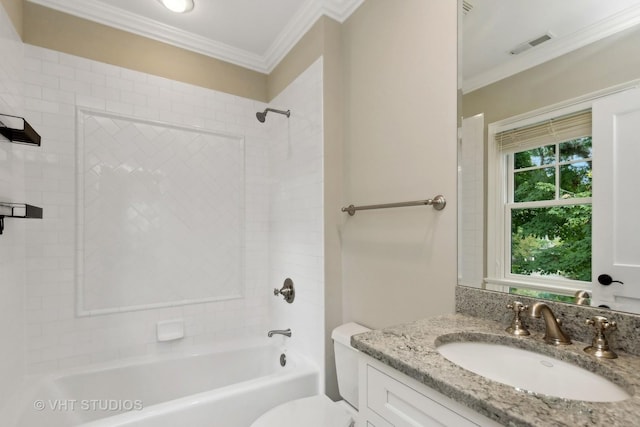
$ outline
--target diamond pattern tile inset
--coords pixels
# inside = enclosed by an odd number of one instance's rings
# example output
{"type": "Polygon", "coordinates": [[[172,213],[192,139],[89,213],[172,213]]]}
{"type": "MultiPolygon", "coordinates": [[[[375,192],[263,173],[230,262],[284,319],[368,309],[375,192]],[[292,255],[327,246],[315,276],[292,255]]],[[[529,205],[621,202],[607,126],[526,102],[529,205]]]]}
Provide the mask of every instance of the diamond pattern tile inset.
{"type": "Polygon", "coordinates": [[[82,171],[79,181],[79,206],[84,219],[78,230],[82,260],[79,264],[84,311],[118,309],[188,300],[203,300],[236,296],[242,292],[244,213],[244,143],[242,139],[196,130],[83,111],[79,132],[79,166],[82,171]]]}

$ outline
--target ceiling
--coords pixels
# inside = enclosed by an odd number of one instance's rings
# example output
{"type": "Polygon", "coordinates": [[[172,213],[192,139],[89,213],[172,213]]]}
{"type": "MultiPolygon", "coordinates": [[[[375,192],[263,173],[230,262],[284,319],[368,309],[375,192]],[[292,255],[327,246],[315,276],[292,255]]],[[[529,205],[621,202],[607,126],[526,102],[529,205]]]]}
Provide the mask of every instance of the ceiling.
{"type": "Polygon", "coordinates": [[[176,14],[165,9],[158,0],[27,0],[34,3],[200,53],[268,74],[322,15],[326,15],[341,23],[365,0],[195,0],[194,10],[184,14],[176,14]]]}
{"type": "MultiPolygon", "coordinates": [[[[269,73],[323,14],[342,23],[365,0],[195,0],[195,9],[185,14],[175,14],[165,9],[158,0],[27,0],[35,3],[210,56],[263,73],[269,73]]],[[[462,84],[464,94],[640,23],[640,0],[463,0],[469,10],[462,18],[462,84]],[[513,49],[544,34],[552,35],[550,40],[516,55],[509,54],[513,49]]]]}
{"type": "Polygon", "coordinates": [[[463,92],[466,93],[539,64],[640,23],[640,0],[464,0],[472,9],[464,15],[462,29],[463,92]],[[516,55],[509,53],[521,44],[537,38],[545,34],[550,34],[552,39],[516,55]]]}

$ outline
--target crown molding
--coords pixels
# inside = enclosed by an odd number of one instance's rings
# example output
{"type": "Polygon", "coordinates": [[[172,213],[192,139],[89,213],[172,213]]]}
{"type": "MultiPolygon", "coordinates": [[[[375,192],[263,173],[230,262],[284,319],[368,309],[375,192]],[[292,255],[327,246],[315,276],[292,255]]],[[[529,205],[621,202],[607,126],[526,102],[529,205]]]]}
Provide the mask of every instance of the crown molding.
{"type": "Polygon", "coordinates": [[[289,22],[274,41],[265,54],[265,59],[267,66],[267,72],[270,73],[310,29],[321,16],[325,15],[341,23],[345,21],[365,0],[326,0],[322,1],[314,0],[307,0],[306,2],[289,22]]]}
{"type": "Polygon", "coordinates": [[[324,14],[341,23],[343,23],[346,19],[350,17],[353,12],[365,1],[363,0],[324,0],[324,14]]]}
{"type": "Polygon", "coordinates": [[[323,13],[321,3],[315,0],[307,0],[305,3],[283,29],[265,53],[266,69],[269,74],[295,45],[309,30],[317,20],[323,13]]]}
{"type": "Polygon", "coordinates": [[[198,53],[219,59],[260,72],[266,72],[266,68],[262,57],[253,53],[243,50],[167,25],[155,21],[94,0],[27,0],[33,3],[115,28],[139,35],[198,53]]]}
{"type": "Polygon", "coordinates": [[[326,15],[340,22],[346,20],[364,0],[307,0],[294,17],[283,29],[263,56],[197,35],[94,0],[27,0],[33,3],[105,25],[228,62],[246,68],[262,73],[270,73],[321,16],[326,15]]]}
{"type": "Polygon", "coordinates": [[[539,47],[531,49],[515,57],[511,61],[463,81],[462,88],[463,93],[466,94],[506,78],[580,48],[634,26],[640,24],[640,4],[622,11],[581,30],[564,37],[550,40],[539,47]]]}

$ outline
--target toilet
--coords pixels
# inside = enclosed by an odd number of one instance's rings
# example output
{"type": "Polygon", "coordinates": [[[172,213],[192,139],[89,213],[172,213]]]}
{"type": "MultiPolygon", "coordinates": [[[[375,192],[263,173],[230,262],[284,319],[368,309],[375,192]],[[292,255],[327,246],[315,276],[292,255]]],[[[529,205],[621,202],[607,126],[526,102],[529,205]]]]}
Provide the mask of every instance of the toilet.
{"type": "Polygon", "coordinates": [[[358,406],[358,351],[350,346],[350,339],[352,335],[369,331],[370,329],[355,323],[348,323],[335,328],[332,332],[339,393],[344,400],[333,402],[324,394],[295,400],[282,404],[270,410],[258,418],[250,427],[328,427],[354,427],[356,418],[358,406]]]}

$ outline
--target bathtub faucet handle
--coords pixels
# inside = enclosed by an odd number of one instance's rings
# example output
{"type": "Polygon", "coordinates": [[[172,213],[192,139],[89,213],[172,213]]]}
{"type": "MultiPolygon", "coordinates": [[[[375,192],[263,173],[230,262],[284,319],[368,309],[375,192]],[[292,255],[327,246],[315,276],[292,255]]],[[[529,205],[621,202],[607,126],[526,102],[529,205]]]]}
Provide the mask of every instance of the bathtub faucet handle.
{"type": "Polygon", "coordinates": [[[295,296],[295,292],[293,282],[290,278],[286,278],[281,289],[274,288],[274,296],[282,295],[287,303],[293,303],[295,296]]]}

